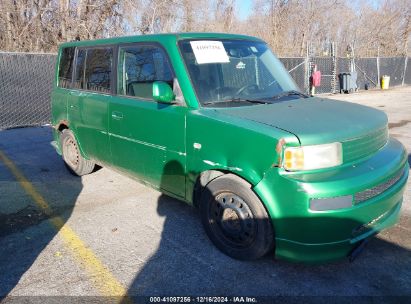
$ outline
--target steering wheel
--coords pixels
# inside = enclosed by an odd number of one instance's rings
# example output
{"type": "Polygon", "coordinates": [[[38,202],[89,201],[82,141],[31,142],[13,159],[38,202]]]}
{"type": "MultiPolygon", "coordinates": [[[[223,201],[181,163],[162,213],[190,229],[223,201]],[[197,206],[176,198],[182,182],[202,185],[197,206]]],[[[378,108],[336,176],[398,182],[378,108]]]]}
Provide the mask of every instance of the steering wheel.
{"type": "Polygon", "coordinates": [[[234,95],[235,96],[241,95],[243,92],[251,88],[254,88],[254,90],[258,89],[258,85],[256,84],[247,84],[243,86],[236,91],[234,95]]]}

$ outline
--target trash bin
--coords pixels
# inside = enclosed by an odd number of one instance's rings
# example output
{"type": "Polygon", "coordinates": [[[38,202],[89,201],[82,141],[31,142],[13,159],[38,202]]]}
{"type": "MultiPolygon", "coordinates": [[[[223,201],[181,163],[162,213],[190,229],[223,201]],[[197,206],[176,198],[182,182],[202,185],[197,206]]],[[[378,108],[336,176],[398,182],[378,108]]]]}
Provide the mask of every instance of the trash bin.
{"type": "Polygon", "coordinates": [[[386,75],[383,75],[381,78],[381,89],[384,90],[388,89],[389,88],[390,76],[386,75]]]}
{"type": "Polygon", "coordinates": [[[339,75],[340,89],[340,93],[344,92],[345,93],[351,93],[357,90],[357,83],[356,85],[357,79],[357,72],[353,71],[355,72],[347,73],[340,73],[339,75]]]}

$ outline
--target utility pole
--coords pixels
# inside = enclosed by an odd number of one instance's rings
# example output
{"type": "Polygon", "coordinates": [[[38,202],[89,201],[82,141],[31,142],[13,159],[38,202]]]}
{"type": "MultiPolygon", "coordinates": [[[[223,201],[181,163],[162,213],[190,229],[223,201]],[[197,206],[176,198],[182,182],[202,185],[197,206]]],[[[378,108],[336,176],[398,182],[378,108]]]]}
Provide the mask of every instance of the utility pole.
{"type": "Polygon", "coordinates": [[[406,71],[407,69],[408,58],[409,57],[405,56],[404,69],[402,80],[402,86],[404,86],[405,82],[406,71]]]}
{"type": "Polygon", "coordinates": [[[376,57],[377,65],[377,86],[379,87],[381,86],[380,81],[380,64],[379,59],[380,47],[378,44],[377,53],[377,59],[376,57]]]}
{"type": "Polygon", "coordinates": [[[337,88],[337,57],[336,55],[337,51],[335,42],[331,42],[330,51],[332,58],[332,79],[331,83],[332,91],[333,94],[336,93],[337,88]]]}

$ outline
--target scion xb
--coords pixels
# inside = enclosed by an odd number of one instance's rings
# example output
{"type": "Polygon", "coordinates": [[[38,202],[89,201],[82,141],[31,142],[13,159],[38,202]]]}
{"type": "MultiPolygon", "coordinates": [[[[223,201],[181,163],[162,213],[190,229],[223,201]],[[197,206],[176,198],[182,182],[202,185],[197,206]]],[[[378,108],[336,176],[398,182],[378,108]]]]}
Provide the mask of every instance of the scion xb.
{"type": "Polygon", "coordinates": [[[59,47],[54,88],[52,94],[52,120],[55,146],[69,170],[80,176],[91,173],[97,165],[111,168],[151,186],[166,194],[198,207],[202,223],[209,238],[222,252],[234,258],[249,260],[274,252],[277,257],[295,261],[321,262],[348,257],[361,243],[397,221],[403,199],[403,192],[409,172],[404,145],[388,135],[387,118],[383,112],[357,104],[304,95],[264,41],[250,36],[207,33],[181,33],[124,37],[90,41],[77,41],[63,44],[59,47]]]}

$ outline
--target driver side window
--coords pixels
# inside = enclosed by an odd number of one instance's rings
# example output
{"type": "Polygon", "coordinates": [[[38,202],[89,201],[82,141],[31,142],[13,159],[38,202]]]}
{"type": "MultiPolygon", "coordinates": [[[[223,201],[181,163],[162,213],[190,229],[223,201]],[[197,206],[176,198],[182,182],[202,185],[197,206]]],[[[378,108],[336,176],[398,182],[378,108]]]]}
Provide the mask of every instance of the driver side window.
{"type": "Polygon", "coordinates": [[[173,74],[165,52],[161,47],[150,45],[134,45],[132,46],[120,47],[119,76],[119,89],[118,91],[120,95],[133,96],[145,99],[152,99],[152,84],[156,81],[162,81],[166,82],[173,88],[173,74]]]}

